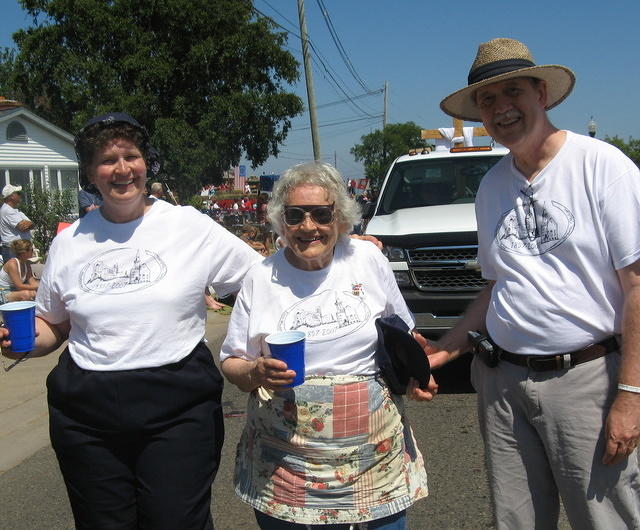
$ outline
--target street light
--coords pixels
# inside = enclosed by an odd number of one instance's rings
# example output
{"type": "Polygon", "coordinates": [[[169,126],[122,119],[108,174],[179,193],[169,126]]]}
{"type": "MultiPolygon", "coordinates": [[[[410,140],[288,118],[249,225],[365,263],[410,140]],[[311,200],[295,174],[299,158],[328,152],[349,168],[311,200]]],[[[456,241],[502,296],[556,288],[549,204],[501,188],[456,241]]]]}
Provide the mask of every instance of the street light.
{"type": "Polygon", "coordinates": [[[587,126],[589,136],[591,137],[595,137],[596,133],[596,123],[593,118],[593,116],[591,116],[590,120],[587,126]]]}

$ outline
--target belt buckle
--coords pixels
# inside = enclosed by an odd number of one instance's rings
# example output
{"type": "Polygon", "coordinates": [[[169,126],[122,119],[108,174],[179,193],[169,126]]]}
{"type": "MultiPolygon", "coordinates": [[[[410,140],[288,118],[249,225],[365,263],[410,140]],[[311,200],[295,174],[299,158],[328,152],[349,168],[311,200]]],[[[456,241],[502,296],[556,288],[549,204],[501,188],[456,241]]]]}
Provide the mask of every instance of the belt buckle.
{"type": "Polygon", "coordinates": [[[552,356],[527,356],[526,363],[528,368],[535,371],[548,371],[556,369],[559,370],[567,369],[571,367],[571,354],[567,353],[565,354],[560,354],[552,356]]]}
{"type": "Polygon", "coordinates": [[[536,367],[535,363],[541,360],[536,356],[531,355],[526,357],[526,365],[528,369],[536,371],[540,371],[540,369],[536,367]]]}
{"type": "Polygon", "coordinates": [[[571,363],[571,354],[569,353],[564,353],[566,354],[558,355],[556,357],[556,362],[560,365],[558,369],[567,369],[571,368],[572,364],[571,363]]]}

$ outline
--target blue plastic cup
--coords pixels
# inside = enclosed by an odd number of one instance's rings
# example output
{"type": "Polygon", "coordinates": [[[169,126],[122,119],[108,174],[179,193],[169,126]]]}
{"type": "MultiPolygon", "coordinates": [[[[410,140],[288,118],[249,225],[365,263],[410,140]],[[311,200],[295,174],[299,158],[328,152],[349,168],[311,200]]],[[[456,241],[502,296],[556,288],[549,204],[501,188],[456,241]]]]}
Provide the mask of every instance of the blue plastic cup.
{"type": "Polygon", "coordinates": [[[36,303],[32,301],[18,301],[0,305],[0,310],[2,313],[4,325],[9,331],[9,339],[11,342],[11,351],[16,353],[32,351],[35,346],[35,309],[36,303]]]}
{"type": "Polygon", "coordinates": [[[305,370],[305,333],[301,331],[286,331],[271,334],[266,337],[266,344],[267,342],[272,357],[286,363],[288,368],[295,371],[296,375],[292,383],[285,387],[292,387],[300,385],[304,382],[305,370]]]}

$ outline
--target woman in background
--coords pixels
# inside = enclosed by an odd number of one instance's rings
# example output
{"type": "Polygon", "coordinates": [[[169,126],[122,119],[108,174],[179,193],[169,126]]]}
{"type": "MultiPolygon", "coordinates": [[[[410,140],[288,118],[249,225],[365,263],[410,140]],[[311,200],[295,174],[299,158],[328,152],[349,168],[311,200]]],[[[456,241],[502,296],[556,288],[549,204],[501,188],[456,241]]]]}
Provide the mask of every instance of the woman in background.
{"type": "Polygon", "coordinates": [[[0,301],[4,303],[18,301],[30,301],[35,300],[36,292],[40,282],[33,275],[30,260],[33,256],[33,245],[31,241],[22,239],[18,239],[11,242],[11,248],[16,257],[10,259],[5,262],[0,270],[0,301]]]}

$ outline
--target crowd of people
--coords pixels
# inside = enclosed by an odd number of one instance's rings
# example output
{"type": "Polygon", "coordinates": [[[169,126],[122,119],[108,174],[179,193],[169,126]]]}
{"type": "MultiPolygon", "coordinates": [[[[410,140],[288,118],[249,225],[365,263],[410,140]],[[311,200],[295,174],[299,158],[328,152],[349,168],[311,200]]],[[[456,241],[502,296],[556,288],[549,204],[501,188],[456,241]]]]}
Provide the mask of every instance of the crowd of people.
{"type": "MultiPolygon", "coordinates": [[[[479,261],[488,284],[457,325],[435,342],[420,337],[386,259],[373,243],[348,236],[359,217],[357,205],[338,170],[319,161],[292,167],[277,181],[271,198],[256,200],[256,222],[269,226],[282,241],[276,253],[259,247],[259,231],[248,225],[239,239],[206,214],[150,197],[146,189],[150,139],[146,129],[128,114],[112,113],[92,118],[76,135],[81,187],[102,201],[54,239],[37,291],[36,346],[31,356],[45,355],[68,343],[47,382],[51,437],[78,528],[212,528],[210,497],[224,435],[221,399],[223,380],[203,339],[206,314],[203,294],[211,285],[220,296],[238,293],[220,355],[223,376],[248,395],[248,414],[236,458],[235,491],[253,510],[260,529],[348,528],[407,529],[406,509],[428,494],[427,474],[400,396],[391,392],[376,360],[376,318],[396,314],[407,325],[434,369],[473,349],[472,382],[476,390],[496,525],[500,529],[557,527],[561,499],[573,529],[640,528],[640,473],[637,450],[640,434],[640,227],[634,217],[640,209],[640,170],[611,145],[554,127],[546,112],[569,96],[576,80],[573,71],[561,65],[536,65],[526,45],[512,39],[495,39],[480,45],[465,87],[442,99],[441,110],[457,118],[482,122],[492,137],[511,151],[485,175],[477,195],[479,261]],[[270,355],[264,338],[275,331],[306,331],[304,383],[291,388],[296,372],[270,355]],[[524,241],[514,239],[512,226],[524,223],[523,196],[538,206],[540,224],[554,216],[557,225],[524,241]],[[471,331],[483,335],[482,349],[468,338],[471,331]]],[[[433,376],[422,389],[412,378],[405,397],[429,403],[439,391],[433,376]]],[[[14,243],[17,259],[7,277],[25,284],[24,247],[14,243]]],[[[11,356],[11,335],[0,327],[4,354],[11,356]]]]}

